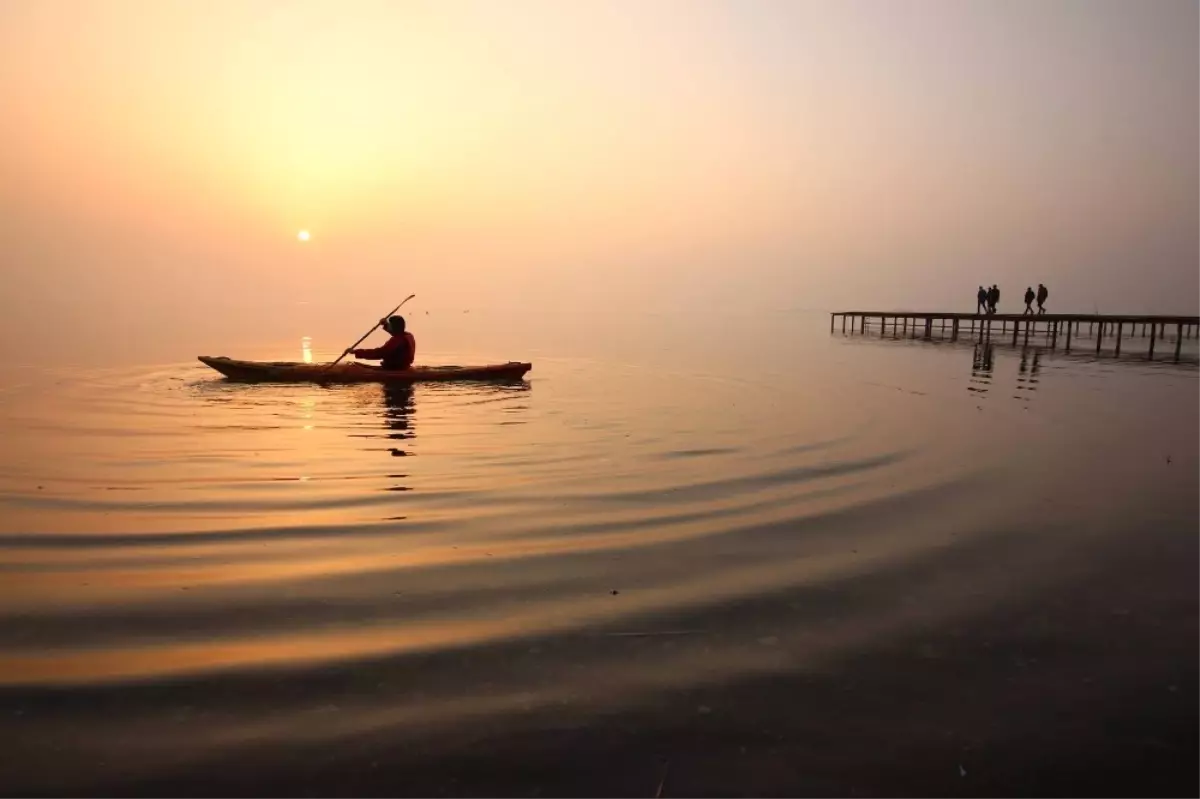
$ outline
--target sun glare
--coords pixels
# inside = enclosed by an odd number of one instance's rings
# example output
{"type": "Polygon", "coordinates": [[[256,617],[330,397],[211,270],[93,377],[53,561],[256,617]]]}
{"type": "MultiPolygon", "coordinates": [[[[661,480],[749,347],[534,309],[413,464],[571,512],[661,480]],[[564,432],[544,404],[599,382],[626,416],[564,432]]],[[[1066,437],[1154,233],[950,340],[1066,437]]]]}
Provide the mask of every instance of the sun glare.
{"type": "Polygon", "coordinates": [[[310,235],[309,231],[305,230],[300,230],[297,235],[298,241],[306,242],[310,239],[310,235]]]}

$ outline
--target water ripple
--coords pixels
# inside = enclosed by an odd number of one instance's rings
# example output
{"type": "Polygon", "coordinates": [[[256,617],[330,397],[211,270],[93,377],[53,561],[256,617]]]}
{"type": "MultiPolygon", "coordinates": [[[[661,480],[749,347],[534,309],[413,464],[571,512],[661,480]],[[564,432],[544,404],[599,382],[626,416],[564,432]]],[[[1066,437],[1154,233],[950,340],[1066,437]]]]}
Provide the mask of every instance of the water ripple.
{"type": "Polygon", "coordinates": [[[698,684],[781,667],[797,650],[759,643],[779,634],[747,624],[736,635],[705,632],[705,619],[738,604],[805,600],[790,613],[820,618],[820,591],[855,579],[913,568],[985,537],[988,463],[946,470],[946,454],[903,428],[883,423],[871,403],[844,412],[836,394],[760,386],[751,381],[629,370],[618,390],[602,389],[587,365],[550,362],[520,386],[372,386],[236,385],[186,366],[76,374],[44,393],[35,387],[5,395],[6,450],[0,464],[0,692],[40,707],[23,731],[27,745],[67,725],[92,764],[114,755],[110,748],[200,757],[257,742],[332,738],[577,701],[600,690],[615,699],[669,684],[698,684]],[[85,712],[119,689],[125,711],[119,734],[99,735],[85,712]],[[420,685],[421,689],[375,688],[379,701],[349,700],[321,682],[334,673],[375,685],[420,685]],[[310,682],[311,691],[272,693],[282,677],[310,682]],[[223,699],[235,685],[253,685],[252,696],[233,706],[223,699]],[[168,707],[145,691],[167,690],[182,703],[168,707]],[[165,718],[188,723],[187,746],[165,718]],[[300,720],[325,712],[319,733],[300,720]],[[471,689],[451,686],[450,674],[461,674],[471,689]]]}

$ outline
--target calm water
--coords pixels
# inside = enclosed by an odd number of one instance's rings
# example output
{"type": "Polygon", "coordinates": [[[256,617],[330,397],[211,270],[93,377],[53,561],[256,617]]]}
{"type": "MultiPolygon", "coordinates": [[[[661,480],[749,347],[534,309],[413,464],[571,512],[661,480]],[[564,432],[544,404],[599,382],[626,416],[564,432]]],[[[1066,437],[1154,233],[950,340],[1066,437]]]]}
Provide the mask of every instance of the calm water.
{"type": "MultiPolygon", "coordinates": [[[[186,355],[171,364],[18,369],[0,384],[0,721],[4,791],[139,790],[157,778],[177,791],[476,792],[717,793],[1006,792],[1087,784],[1063,762],[1096,761],[1091,780],[1149,761],[1167,781],[1196,761],[1199,375],[1195,366],[1077,357],[1037,350],[829,335],[826,315],[798,313],[727,319],[710,335],[711,320],[645,317],[595,336],[558,319],[553,330],[510,330],[489,339],[486,313],[417,326],[423,362],[533,359],[535,368],[521,385],[394,388],[230,384],[186,355]]],[[[299,359],[301,342],[269,340],[213,355],[299,359]]]]}

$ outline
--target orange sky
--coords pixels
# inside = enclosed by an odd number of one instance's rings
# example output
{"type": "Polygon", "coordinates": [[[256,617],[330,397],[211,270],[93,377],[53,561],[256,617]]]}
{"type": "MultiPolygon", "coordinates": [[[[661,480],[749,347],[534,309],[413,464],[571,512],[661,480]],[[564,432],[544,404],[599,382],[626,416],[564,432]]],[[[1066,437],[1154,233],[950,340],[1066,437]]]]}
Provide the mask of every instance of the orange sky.
{"type": "Polygon", "coordinates": [[[1198,301],[1199,15],[1195,2],[882,0],[834,2],[417,2],[13,0],[0,6],[0,237],[6,287],[0,301],[4,347],[33,335],[54,340],[61,313],[95,321],[120,314],[127,332],[158,330],[164,320],[228,315],[231,325],[250,307],[272,320],[286,317],[297,301],[329,303],[370,319],[380,295],[416,293],[436,304],[587,306],[599,293],[633,309],[720,300],[743,308],[970,305],[979,282],[999,282],[1014,299],[1027,284],[1046,281],[1063,311],[1196,312],[1198,301]]]}

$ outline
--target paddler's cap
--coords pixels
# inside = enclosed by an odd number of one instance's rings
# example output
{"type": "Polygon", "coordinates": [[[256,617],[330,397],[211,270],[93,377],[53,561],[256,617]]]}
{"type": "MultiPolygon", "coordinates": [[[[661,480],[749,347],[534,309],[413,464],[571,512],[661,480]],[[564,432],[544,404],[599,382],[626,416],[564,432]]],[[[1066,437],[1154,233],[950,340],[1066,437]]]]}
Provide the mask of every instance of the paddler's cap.
{"type": "Polygon", "coordinates": [[[385,327],[388,333],[397,334],[405,332],[406,326],[405,319],[399,315],[388,317],[385,327]]]}

